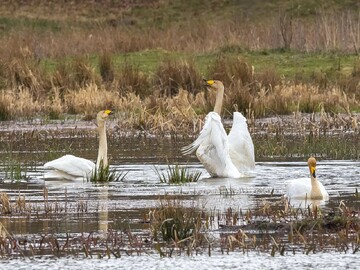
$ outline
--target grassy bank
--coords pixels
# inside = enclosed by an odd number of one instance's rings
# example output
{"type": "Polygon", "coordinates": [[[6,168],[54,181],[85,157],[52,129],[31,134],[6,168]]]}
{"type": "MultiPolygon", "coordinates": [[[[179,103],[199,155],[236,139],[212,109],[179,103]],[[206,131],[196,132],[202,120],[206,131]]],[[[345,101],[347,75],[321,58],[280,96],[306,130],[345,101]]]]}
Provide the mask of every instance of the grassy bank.
{"type": "Polygon", "coordinates": [[[352,118],[354,112],[360,111],[359,68],[358,52],[360,44],[358,7],[356,1],[347,1],[341,4],[336,1],[319,2],[277,1],[270,3],[263,1],[252,3],[245,1],[192,1],[192,5],[186,5],[184,1],[104,1],[88,3],[77,2],[70,5],[65,1],[50,2],[44,1],[23,3],[19,1],[5,2],[0,11],[0,45],[7,49],[0,52],[1,61],[0,70],[0,120],[38,117],[59,118],[68,113],[90,115],[107,106],[118,111],[127,126],[133,129],[169,131],[180,129],[187,132],[199,124],[207,112],[211,110],[214,100],[213,94],[204,90],[201,84],[202,78],[216,78],[225,82],[226,96],[223,116],[228,118],[235,109],[255,118],[303,112],[347,113],[352,118]]]}

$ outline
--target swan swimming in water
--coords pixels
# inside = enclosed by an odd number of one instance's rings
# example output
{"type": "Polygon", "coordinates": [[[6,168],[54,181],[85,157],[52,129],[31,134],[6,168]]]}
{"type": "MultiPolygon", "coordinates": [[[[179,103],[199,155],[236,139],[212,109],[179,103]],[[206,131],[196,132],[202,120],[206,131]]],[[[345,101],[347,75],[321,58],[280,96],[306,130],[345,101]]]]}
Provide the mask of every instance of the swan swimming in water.
{"type": "Polygon", "coordinates": [[[310,172],[310,178],[303,178],[295,179],[287,181],[286,192],[286,197],[296,199],[300,199],[323,200],[328,200],[329,196],[327,192],[321,182],[317,180],[316,175],[316,160],[313,156],[308,159],[308,164],[310,172]]]}
{"type": "Polygon", "coordinates": [[[89,160],[71,155],[66,155],[54,160],[48,162],[44,164],[44,168],[52,170],[43,175],[45,179],[57,179],[76,180],[80,180],[88,179],[91,175],[96,168],[97,170],[101,163],[104,167],[108,165],[107,151],[107,147],[106,128],[105,123],[109,116],[113,112],[110,110],[103,110],[98,113],[96,118],[97,124],[97,128],[99,136],[99,144],[98,155],[96,164],[89,160]]]}
{"type": "Polygon", "coordinates": [[[207,114],[204,126],[196,140],[188,146],[181,149],[184,154],[189,154],[196,150],[196,155],[205,168],[212,177],[225,177],[238,178],[242,177],[241,171],[253,169],[255,167],[254,146],[248,128],[245,117],[239,112],[234,112],[233,124],[230,132],[228,136],[222,124],[220,115],[223,101],[224,90],[224,86],[222,82],[218,80],[205,80],[207,87],[217,91],[214,111],[207,114]]]}

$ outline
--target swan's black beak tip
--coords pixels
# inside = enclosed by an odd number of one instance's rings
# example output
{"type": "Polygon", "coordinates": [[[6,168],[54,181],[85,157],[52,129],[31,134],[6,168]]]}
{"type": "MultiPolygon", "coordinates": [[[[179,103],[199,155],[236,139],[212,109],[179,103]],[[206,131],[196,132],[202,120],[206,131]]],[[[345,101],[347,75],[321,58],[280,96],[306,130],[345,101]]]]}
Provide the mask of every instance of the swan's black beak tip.
{"type": "Polygon", "coordinates": [[[114,110],[110,109],[106,109],[108,110],[105,110],[105,112],[107,115],[111,115],[114,114],[114,110]]]}
{"type": "Polygon", "coordinates": [[[209,86],[208,80],[207,79],[203,79],[203,84],[204,82],[203,86],[209,86]]]}

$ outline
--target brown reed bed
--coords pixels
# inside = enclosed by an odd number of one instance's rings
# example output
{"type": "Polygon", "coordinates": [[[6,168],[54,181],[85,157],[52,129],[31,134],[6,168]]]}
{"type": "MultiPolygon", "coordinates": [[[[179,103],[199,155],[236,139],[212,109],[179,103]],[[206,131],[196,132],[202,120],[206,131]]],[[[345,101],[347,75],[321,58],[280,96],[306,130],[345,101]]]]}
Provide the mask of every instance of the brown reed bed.
{"type": "Polygon", "coordinates": [[[147,233],[134,233],[129,230],[122,231],[109,229],[106,233],[91,232],[85,233],[68,233],[64,234],[50,233],[46,233],[38,235],[14,236],[8,232],[0,222],[0,258],[17,258],[47,256],[52,256],[57,258],[70,256],[102,259],[103,258],[119,258],[123,256],[138,256],[148,254],[152,248],[151,236],[147,233]]]}
{"type": "MultiPolygon", "coordinates": [[[[181,62],[166,60],[152,76],[143,74],[137,67],[127,62],[119,71],[113,71],[112,66],[104,68],[104,63],[100,63],[100,73],[85,60],[79,58],[64,67],[60,66],[52,75],[44,75],[37,67],[31,68],[24,62],[14,64],[16,68],[10,67],[9,74],[4,76],[6,84],[0,94],[0,119],[6,120],[23,118],[32,119],[37,116],[53,118],[60,118],[67,113],[88,115],[104,107],[110,107],[123,114],[126,127],[148,130],[152,129],[170,133],[180,130],[187,132],[213,107],[214,94],[205,90],[201,85],[201,76],[195,64],[189,60],[181,62]]],[[[316,112],[352,114],[359,109],[359,97],[356,82],[358,78],[355,66],[353,74],[341,79],[340,83],[331,82],[324,87],[321,82],[302,82],[286,81],[270,73],[254,71],[250,63],[241,58],[219,57],[209,68],[209,76],[224,81],[226,87],[224,105],[224,117],[230,116],[235,109],[242,111],[249,117],[255,118],[296,113],[309,113],[316,112]]]]}
{"type": "MultiPolygon", "coordinates": [[[[156,252],[161,256],[189,255],[202,254],[210,256],[214,253],[222,253],[239,252],[243,253],[256,252],[267,253],[273,256],[292,254],[304,254],[326,252],[358,253],[360,245],[360,227],[359,210],[356,203],[359,199],[357,193],[351,197],[353,207],[347,206],[342,197],[338,198],[339,203],[325,208],[310,202],[305,206],[300,207],[292,204],[287,199],[277,196],[267,200],[260,200],[253,209],[235,209],[229,208],[223,212],[215,210],[208,211],[197,207],[194,201],[189,205],[185,206],[180,198],[173,198],[166,196],[159,200],[159,205],[143,215],[143,220],[138,221],[143,225],[141,229],[131,221],[124,226],[115,228],[111,225],[104,231],[99,231],[72,233],[56,232],[52,230],[44,233],[23,235],[14,235],[0,223],[0,257],[27,257],[48,255],[57,257],[68,256],[77,256],[93,258],[105,258],[147,254],[156,252]]],[[[44,218],[54,218],[54,214],[63,215],[73,212],[83,215],[87,214],[87,202],[82,200],[76,204],[66,203],[62,205],[52,200],[45,188],[43,194],[43,201],[34,206],[22,195],[12,199],[5,193],[1,194],[1,214],[5,216],[19,217],[24,216],[28,219],[37,220],[44,218]],[[40,215],[40,211],[46,216],[40,215]]]]}
{"type": "Polygon", "coordinates": [[[229,208],[225,213],[215,212],[209,213],[191,208],[184,208],[181,204],[174,201],[161,204],[160,209],[155,209],[150,213],[151,229],[156,241],[162,240],[167,244],[158,249],[161,256],[172,256],[174,251],[178,254],[184,253],[189,254],[205,253],[209,255],[219,249],[222,253],[237,252],[247,253],[255,251],[268,253],[272,256],[301,253],[335,252],[355,253],[359,251],[360,243],[359,239],[360,229],[359,209],[347,207],[342,201],[335,209],[324,211],[321,207],[310,204],[304,208],[298,208],[291,205],[288,200],[283,198],[272,202],[263,201],[254,210],[236,210],[229,208]],[[216,227],[216,233],[211,232],[216,227]]]}

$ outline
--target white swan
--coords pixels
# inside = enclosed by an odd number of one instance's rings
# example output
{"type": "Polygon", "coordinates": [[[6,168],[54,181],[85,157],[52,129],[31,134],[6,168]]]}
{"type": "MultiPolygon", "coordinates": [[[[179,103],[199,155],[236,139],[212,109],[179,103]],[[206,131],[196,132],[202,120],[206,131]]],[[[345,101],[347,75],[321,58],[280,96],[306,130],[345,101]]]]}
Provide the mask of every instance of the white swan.
{"type": "Polygon", "coordinates": [[[193,143],[181,149],[184,154],[189,154],[196,150],[196,155],[205,168],[212,177],[225,177],[238,178],[242,177],[241,171],[255,168],[254,147],[248,128],[245,117],[239,112],[234,112],[233,124],[230,132],[228,136],[222,124],[220,115],[223,101],[224,90],[224,86],[222,82],[218,80],[206,80],[206,86],[217,91],[216,100],[213,112],[208,113],[205,119],[205,124],[198,137],[193,143]]]}
{"type": "Polygon", "coordinates": [[[324,200],[328,200],[329,196],[322,183],[317,180],[315,172],[316,172],[316,159],[311,156],[308,160],[308,164],[310,172],[310,178],[304,178],[294,179],[286,182],[287,186],[286,187],[286,197],[296,199],[324,200]]]}
{"type": "Polygon", "coordinates": [[[50,161],[44,164],[44,168],[52,170],[44,174],[44,179],[55,179],[78,180],[82,180],[86,179],[91,176],[92,172],[99,167],[102,162],[103,166],[108,166],[107,151],[107,147],[106,128],[105,123],[109,116],[113,112],[110,110],[103,110],[98,113],[96,118],[99,137],[99,144],[98,155],[96,164],[89,160],[71,155],[66,155],[52,161],[50,161]]]}

